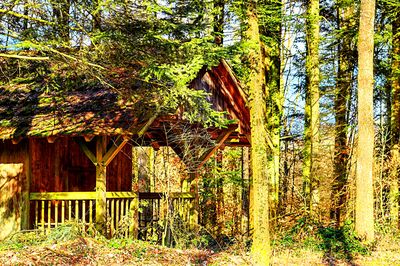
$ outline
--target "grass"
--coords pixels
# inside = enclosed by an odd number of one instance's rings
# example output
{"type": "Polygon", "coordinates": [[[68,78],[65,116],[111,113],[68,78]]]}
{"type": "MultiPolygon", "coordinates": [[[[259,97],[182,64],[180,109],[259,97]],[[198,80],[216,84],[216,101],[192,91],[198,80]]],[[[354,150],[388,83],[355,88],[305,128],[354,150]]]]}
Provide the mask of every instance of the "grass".
{"type": "MultiPolygon", "coordinates": [[[[4,241],[0,242],[0,265],[179,265],[223,265],[252,265],[249,253],[249,246],[243,241],[232,241],[222,249],[217,250],[193,248],[182,249],[176,248],[169,248],[133,239],[106,239],[96,234],[90,235],[81,231],[79,224],[69,224],[53,230],[46,236],[37,232],[18,233],[4,241]]],[[[338,229],[320,226],[316,223],[300,220],[294,226],[274,233],[272,240],[272,250],[271,265],[388,265],[392,266],[400,265],[400,238],[398,232],[392,232],[378,233],[376,242],[370,246],[363,245],[352,232],[350,224],[338,229]]]]}

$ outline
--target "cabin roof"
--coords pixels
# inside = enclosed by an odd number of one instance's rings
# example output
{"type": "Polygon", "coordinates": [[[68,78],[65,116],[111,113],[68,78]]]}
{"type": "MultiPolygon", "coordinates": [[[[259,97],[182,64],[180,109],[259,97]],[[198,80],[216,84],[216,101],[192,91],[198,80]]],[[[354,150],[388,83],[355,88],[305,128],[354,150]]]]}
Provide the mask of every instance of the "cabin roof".
{"type": "MultiPolygon", "coordinates": [[[[132,135],[152,118],[156,112],[157,95],[152,94],[145,88],[135,88],[135,95],[129,97],[131,91],[110,89],[105,86],[82,87],[78,86],[71,90],[48,91],[44,88],[39,87],[33,88],[25,84],[17,84],[12,86],[8,84],[0,87],[0,139],[10,139],[22,137],[43,137],[67,135],[71,136],[94,135],[132,135]]],[[[211,93],[210,100],[217,111],[225,111],[238,122],[241,133],[246,134],[250,132],[249,121],[249,111],[246,105],[246,99],[238,81],[227,63],[223,59],[219,65],[211,69],[202,71],[191,84],[197,89],[203,89],[211,93]]],[[[170,110],[171,116],[174,111],[170,110]]]]}

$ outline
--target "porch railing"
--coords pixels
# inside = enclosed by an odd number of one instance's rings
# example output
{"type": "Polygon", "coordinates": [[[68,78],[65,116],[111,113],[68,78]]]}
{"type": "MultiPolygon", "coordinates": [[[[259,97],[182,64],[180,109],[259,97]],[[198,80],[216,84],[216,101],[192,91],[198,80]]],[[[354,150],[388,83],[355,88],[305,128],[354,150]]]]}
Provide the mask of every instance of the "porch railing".
{"type": "MultiPolygon", "coordinates": [[[[110,235],[127,236],[133,231],[139,230],[139,238],[146,240],[152,235],[156,234],[156,225],[160,219],[164,219],[167,212],[179,215],[184,222],[190,223],[190,213],[193,208],[194,197],[194,193],[146,193],[124,192],[106,192],[107,204],[107,227],[110,235]]],[[[31,211],[33,225],[35,229],[40,229],[44,231],[49,229],[66,223],[66,221],[76,221],[83,225],[86,229],[94,226],[95,222],[96,192],[45,192],[41,193],[30,193],[31,211]]]]}
{"type": "MultiPolygon", "coordinates": [[[[94,226],[95,218],[96,192],[45,192],[43,193],[30,193],[31,209],[31,214],[33,214],[33,224],[35,229],[40,229],[44,231],[53,227],[56,227],[68,221],[75,221],[80,223],[84,226],[89,228],[94,226]]],[[[137,193],[131,192],[106,192],[107,204],[107,211],[108,229],[110,234],[114,235],[118,230],[122,221],[129,221],[128,214],[135,209],[135,201],[138,197],[137,193]]],[[[128,235],[128,230],[122,234],[128,235]]]]}
{"type": "Polygon", "coordinates": [[[186,192],[174,192],[170,193],[150,192],[141,192],[139,195],[139,207],[140,209],[138,217],[139,221],[139,238],[143,240],[155,239],[159,239],[161,234],[159,221],[165,221],[168,214],[170,219],[172,216],[179,217],[185,225],[190,223],[190,216],[194,206],[193,204],[195,197],[194,193],[186,192]]]}

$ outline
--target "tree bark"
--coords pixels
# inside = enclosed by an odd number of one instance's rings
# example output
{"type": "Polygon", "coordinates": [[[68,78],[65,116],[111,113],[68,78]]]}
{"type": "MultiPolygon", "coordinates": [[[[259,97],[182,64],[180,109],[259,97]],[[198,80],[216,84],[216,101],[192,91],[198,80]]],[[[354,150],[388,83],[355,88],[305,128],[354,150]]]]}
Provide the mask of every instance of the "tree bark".
{"type": "Polygon", "coordinates": [[[268,162],[269,188],[269,200],[270,222],[275,221],[279,209],[280,167],[280,137],[283,100],[283,91],[280,85],[281,73],[281,61],[280,55],[281,39],[282,3],[279,1],[272,1],[268,0],[263,2],[261,8],[263,12],[268,11],[273,18],[269,17],[263,20],[260,27],[260,33],[263,37],[262,50],[264,61],[263,65],[265,73],[264,72],[267,102],[266,100],[267,124],[268,134],[271,140],[269,150],[268,162]]]}
{"type": "Polygon", "coordinates": [[[349,156],[349,148],[347,144],[348,112],[348,103],[350,96],[354,68],[353,59],[354,52],[352,48],[352,37],[349,32],[354,26],[354,4],[343,1],[338,9],[338,21],[339,29],[341,33],[338,38],[340,37],[338,51],[338,72],[335,96],[335,142],[334,165],[334,179],[332,189],[331,219],[335,221],[337,227],[341,226],[345,216],[346,188],[348,173],[347,167],[349,156]]]}
{"type": "Polygon", "coordinates": [[[304,133],[305,143],[303,155],[304,155],[303,176],[303,189],[305,200],[305,206],[309,213],[312,213],[312,207],[314,203],[318,202],[318,197],[317,190],[318,186],[317,165],[316,160],[319,148],[319,127],[320,119],[319,100],[320,96],[319,91],[320,76],[319,65],[319,0],[307,0],[307,7],[306,32],[306,45],[307,49],[306,64],[306,92],[305,115],[305,126],[304,133]]]}
{"type": "Polygon", "coordinates": [[[394,228],[399,228],[399,184],[400,162],[400,152],[399,148],[400,142],[400,16],[398,16],[392,23],[392,33],[393,37],[392,42],[392,77],[391,83],[392,95],[391,118],[391,161],[390,184],[389,200],[390,212],[390,217],[391,223],[394,228]]]}
{"type": "Polygon", "coordinates": [[[251,162],[253,174],[253,193],[254,209],[253,213],[254,221],[253,242],[251,251],[253,259],[254,265],[269,265],[270,250],[269,241],[269,235],[268,186],[267,162],[268,164],[268,147],[267,143],[268,137],[267,131],[266,102],[266,96],[263,71],[263,61],[261,55],[259,28],[257,12],[257,2],[253,0],[249,0],[247,7],[247,17],[248,21],[247,38],[249,43],[250,49],[248,56],[250,65],[249,91],[250,95],[251,136],[252,149],[251,152],[251,162]]]}
{"type": "Polygon", "coordinates": [[[375,0],[361,0],[360,19],[358,47],[358,144],[356,182],[356,210],[355,229],[357,234],[367,242],[371,242],[374,238],[373,191],[373,162],[374,140],[373,107],[373,92],[374,82],[373,63],[374,41],[374,30],[375,0]]]}

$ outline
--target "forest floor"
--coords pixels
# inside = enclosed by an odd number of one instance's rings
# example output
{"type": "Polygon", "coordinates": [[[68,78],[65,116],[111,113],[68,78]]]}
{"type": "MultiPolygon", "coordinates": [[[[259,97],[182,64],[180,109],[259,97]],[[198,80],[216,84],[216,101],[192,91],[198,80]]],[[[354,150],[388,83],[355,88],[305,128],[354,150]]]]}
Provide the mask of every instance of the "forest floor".
{"type": "MultiPolygon", "coordinates": [[[[78,236],[71,237],[64,231],[63,241],[57,241],[60,235],[44,238],[36,233],[19,234],[8,240],[0,242],[0,265],[186,265],[252,265],[248,250],[241,245],[237,244],[227,246],[224,250],[214,251],[210,249],[201,249],[195,248],[185,249],[169,248],[143,241],[124,239],[113,239],[109,240],[78,236]]],[[[396,265],[400,265],[400,240],[388,236],[379,236],[374,245],[364,250],[350,241],[344,246],[338,242],[329,240],[332,245],[317,245],[310,238],[301,244],[292,242],[287,238],[281,238],[277,241],[273,239],[272,265],[396,265]]]]}

